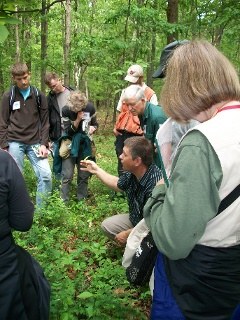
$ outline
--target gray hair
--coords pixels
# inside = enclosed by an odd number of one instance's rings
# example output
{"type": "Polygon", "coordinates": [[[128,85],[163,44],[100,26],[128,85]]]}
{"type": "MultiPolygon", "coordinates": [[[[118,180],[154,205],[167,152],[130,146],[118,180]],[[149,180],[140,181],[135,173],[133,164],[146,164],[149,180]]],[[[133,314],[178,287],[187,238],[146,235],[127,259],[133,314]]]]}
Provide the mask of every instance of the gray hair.
{"type": "Polygon", "coordinates": [[[137,85],[134,84],[127,87],[124,91],[123,95],[122,100],[128,100],[134,98],[138,101],[142,99],[146,100],[145,99],[145,97],[143,88],[141,86],[137,85]]]}

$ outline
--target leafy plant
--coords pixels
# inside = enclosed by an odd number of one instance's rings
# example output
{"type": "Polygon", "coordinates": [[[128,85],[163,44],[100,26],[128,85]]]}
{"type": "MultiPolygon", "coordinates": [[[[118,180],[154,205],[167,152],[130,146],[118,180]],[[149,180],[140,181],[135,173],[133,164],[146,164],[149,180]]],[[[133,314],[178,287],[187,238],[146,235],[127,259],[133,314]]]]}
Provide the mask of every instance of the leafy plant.
{"type": "MultiPolygon", "coordinates": [[[[151,301],[148,287],[144,288],[134,288],[130,286],[125,277],[125,271],[121,265],[123,250],[106,238],[100,229],[101,221],[106,217],[118,213],[127,212],[128,207],[125,198],[120,197],[104,186],[94,175],[90,180],[89,188],[91,195],[86,201],[77,202],[72,192],[72,198],[66,206],[60,198],[58,191],[54,191],[52,195],[46,199],[46,206],[40,210],[36,210],[33,225],[30,231],[26,233],[14,232],[16,242],[24,247],[40,262],[51,285],[51,307],[50,320],[58,320],[93,319],[95,320],[121,319],[147,319],[151,301]]],[[[97,148],[97,160],[99,165],[112,174],[117,174],[117,161],[113,144],[114,138],[108,134],[104,136],[96,136],[95,141],[97,148]]],[[[36,190],[36,180],[29,163],[25,160],[25,177],[27,185],[34,202],[36,190]]]]}

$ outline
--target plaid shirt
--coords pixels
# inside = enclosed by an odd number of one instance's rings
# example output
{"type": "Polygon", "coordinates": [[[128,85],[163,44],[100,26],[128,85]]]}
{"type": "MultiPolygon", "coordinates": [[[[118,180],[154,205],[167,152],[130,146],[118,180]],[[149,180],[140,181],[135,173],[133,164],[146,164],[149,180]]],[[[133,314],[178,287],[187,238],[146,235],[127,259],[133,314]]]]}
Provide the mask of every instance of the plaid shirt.
{"type": "Polygon", "coordinates": [[[119,178],[118,183],[118,188],[126,192],[129,208],[129,218],[134,227],[143,217],[143,208],[148,199],[151,195],[153,189],[158,181],[162,178],[162,174],[160,169],[153,163],[148,169],[141,179],[139,180],[131,173],[127,172],[123,173],[119,178]]]}

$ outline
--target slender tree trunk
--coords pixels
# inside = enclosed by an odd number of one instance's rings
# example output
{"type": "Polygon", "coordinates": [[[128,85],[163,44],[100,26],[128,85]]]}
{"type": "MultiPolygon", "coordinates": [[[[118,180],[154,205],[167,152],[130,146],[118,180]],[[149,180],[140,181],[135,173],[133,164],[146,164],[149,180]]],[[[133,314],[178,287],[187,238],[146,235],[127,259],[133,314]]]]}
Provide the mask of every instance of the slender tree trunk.
{"type": "Polygon", "coordinates": [[[212,42],[215,46],[219,47],[221,43],[222,38],[224,31],[225,27],[223,24],[221,25],[214,30],[214,33],[212,38],[212,42]]]}
{"type": "Polygon", "coordinates": [[[66,0],[65,22],[65,35],[64,54],[64,83],[68,85],[69,85],[70,81],[70,59],[69,55],[70,51],[70,36],[71,26],[70,21],[71,23],[71,0],[66,0]]]}
{"type": "Polygon", "coordinates": [[[27,16],[23,16],[25,17],[22,17],[22,21],[23,25],[28,26],[23,32],[22,37],[22,43],[24,46],[24,50],[23,47],[20,53],[20,60],[24,55],[24,60],[28,66],[29,70],[31,70],[32,58],[32,46],[31,37],[32,39],[31,28],[32,21],[31,17],[27,16]]]}
{"type": "MultiPolygon", "coordinates": [[[[16,59],[15,57],[16,62],[19,62],[20,60],[20,48],[19,33],[19,24],[17,24],[15,25],[15,29],[16,45],[16,59]]],[[[16,6],[15,5],[15,10],[18,11],[18,7],[16,6]]],[[[18,14],[16,14],[16,18],[18,19],[18,14]]]]}
{"type": "Polygon", "coordinates": [[[47,37],[48,27],[47,18],[46,14],[47,14],[46,4],[46,0],[42,0],[41,22],[41,89],[44,93],[45,91],[45,87],[44,78],[46,71],[47,52],[47,37]]]}
{"type": "MultiPolygon", "coordinates": [[[[149,51],[148,58],[147,78],[147,85],[151,87],[152,87],[153,83],[153,79],[152,77],[154,70],[154,64],[156,53],[156,29],[155,25],[153,25],[151,35],[151,50],[149,51]]],[[[157,13],[158,7],[158,0],[154,0],[153,4],[153,8],[157,13]]]]}
{"type": "Polygon", "coordinates": [[[148,86],[152,87],[153,83],[153,79],[152,77],[154,70],[154,63],[156,52],[156,31],[154,27],[154,30],[152,32],[151,46],[151,50],[149,51],[148,58],[147,78],[147,82],[146,80],[148,86]]]}
{"type": "MultiPolygon", "coordinates": [[[[224,23],[222,22],[214,28],[213,29],[212,43],[216,46],[219,47],[221,43],[224,31],[229,22],[229,17],[224,23]]],[[[220,1],[220,3],[218,9],[217,8],[215,15],[216,13],[216,19],[215,17],[216,21],[219,17],[224,16],[224,9],[226,5],[225,1],[220,1]]]]}
{"type": "MultiPolygon", "coordinates": [[[[124,40],[125,44],[127,42],[128,32],[128,23],[130,14],[131,6],[131,0],[128,0],[128,9],[126,18],[124,28],[124,40]]],[[[122,65],[124,64],[126,57],[126,50],[124,47],[123,51],[122,58],[121,56],[120,63],[118,64],[122,65]]]]}
{"type": "MultiPolygon", "coordinates": [[[[177,23],[178,21],[178,0],[168,0],[167,15],[167,19],[168,23],[177,23]]],[[[173,41],[178,39],[178,32],[175,32],[171,34],[168,34],[167,39],[167,43],[169,43],[173,42],[173,41]]]]}
{"type": "Polygon", "coordinates": [[[0,54],[0,67],[1,65],[0,72],[0,101],[1,103],[1,99],[4,92],[4,80],[2,67],[3,65],[1,59],[2,58],[0,54]]]}

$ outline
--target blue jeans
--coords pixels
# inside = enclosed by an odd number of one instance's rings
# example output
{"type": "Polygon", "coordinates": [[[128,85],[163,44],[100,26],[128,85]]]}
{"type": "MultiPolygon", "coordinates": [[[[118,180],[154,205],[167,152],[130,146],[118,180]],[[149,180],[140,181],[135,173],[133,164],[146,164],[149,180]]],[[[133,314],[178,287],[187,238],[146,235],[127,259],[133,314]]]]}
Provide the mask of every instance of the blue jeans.
{"type": "Polygon", "coordinates": [[[49,163],[47,158],[37,157],[32,147],[40,145],[38,144],[29,145],[19,142],[14,141],[9,143],[9,152],[15,160],[21,172],[23,172],[24,162],[24,155],[26,154],[32,166],[38,181],[37,183],[36,206],[42,206],[43,197],[50,193],[52,189],[52,184],[51,171],[49,163]]]}

